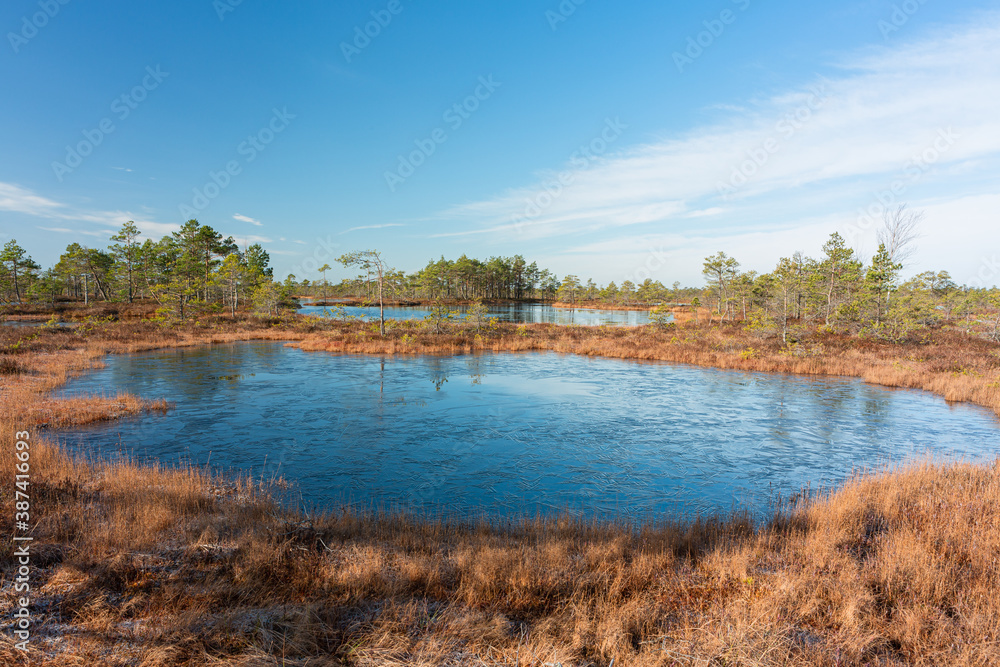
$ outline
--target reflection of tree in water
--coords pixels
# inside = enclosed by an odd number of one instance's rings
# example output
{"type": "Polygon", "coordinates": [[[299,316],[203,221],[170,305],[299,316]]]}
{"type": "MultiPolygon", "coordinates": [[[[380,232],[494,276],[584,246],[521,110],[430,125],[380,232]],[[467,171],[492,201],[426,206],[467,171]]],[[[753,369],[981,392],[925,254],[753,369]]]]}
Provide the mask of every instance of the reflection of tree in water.
{"type": "MultiPolygon", "coordinates": [[[[430,380],[434,385],[436,391],[440,391],[443,385],[449,381],[448,377],[449,373],[445,363],[451,363],[452,359],[432,358],[427,361],[430,378],[430,380]]],[[[486,376],[483,359],[482,355],[471,354],[464,357],[466,364],[466,369],[471,380],[472,386],[481,385],[482,381],[486,376]]]]}
{"type": "Polygon", "coordinates": [[[439,391],[444,384],[448,382],[447,372],[443,359],[438,357],[431,357],[427,359],[427,364],[431,382],[435,385],[435,390],[439,391]]]}
{"type": "MultiPolygon", "coordinates": [[[[413,401],[407,400],[405,396],[389,396],[388,401],[385,395],[386,361],[386,357],[379,357],[379,364],[378,392],[377,396],[373,396],[380,410],[386,407],[401,407],[405,406],[422,407],[426,407],[426,401],[420,400],[413,401]]],[[[443,378],[443,382],[447,382],[447,378],[443,378]]],[[[440,391],[440,383],[436,388],[440,391]]]]}
{"type": "Polygon", "coordinates": [[[485,375],[482,368],[482,359],[481,355],[473,354],[465,357],[467,368],[469,375],[472,380],[472,385],[481,385],[481,382],[485,375]]]}
{"type": "Polygon", "coordinates": [[[390,405],[397,407],[427,407],[428,403],[426,401],[419,399],[414,400],[408,399],[404,396],[399,396],[392,399],[390,405]]]}
{"type": "MultiPolygon", "coordinates": [[[[454,362],[454,358],[444,357],[429,357],[424,360],[430,381],[434,386],[436,391],[440,391],[443,386],[449,382],[449,376],[455,369],[451,367],[454,362]]],[[[487,374],[484,366],[489,367],[489,362],[484,362],[482,355],[469,355],[464,357],[466,364],[466,369],[473,385],[480,385],[487,374]]],[[[384,404],[386,358],[382,357],[379,361],[379,367],[377,383],[378,389],[377,396],[373,394],[373,398],[378,400],[380,404],[384,404]]],[[[422,401],[407,401],[405,397],[393,397],[390,404],[427,405],[422,401]]]]}
{"type": "MultiPolygon", "coordinates": [[[[239,390],[240,381],[248,377],[254,377],[257,373],[246,373],[244,369],[246,365],[252,362],[255,368],[263,366],[266,371],[270,358],[263,350],[256,346],[252,348],[253,355],[247,354],[236,345],[183,349],[152,357],[139,358],[141,364],[150,364],[158,371],[160,367],[169,367],[169,360],[176,361],[176,373],[195,381],[176,383],[177,391],[186,399],[194,401],[208,401],[220,391],[230,392],[239,390]]],[[[155,377],[162,374],[158,372],[151,372],[148,377],[155,377]]]]}

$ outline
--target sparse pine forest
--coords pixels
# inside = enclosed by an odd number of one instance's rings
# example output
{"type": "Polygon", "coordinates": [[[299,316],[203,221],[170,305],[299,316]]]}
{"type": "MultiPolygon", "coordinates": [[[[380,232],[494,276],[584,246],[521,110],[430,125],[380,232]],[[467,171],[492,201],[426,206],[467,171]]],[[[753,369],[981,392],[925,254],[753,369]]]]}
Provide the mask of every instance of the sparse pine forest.
{"type": "Polygon", "coordinates": [[[914,250],[920,216],[902,206],[885,216],[877,250],[871,258],[861,257],[838,232],[831,235],[814,258],[797,251],[781,258],[771,272],[744,270],[738,259],[722,251],[703,260],[704,285],[687,288],[676,282],[670,287],[649,277],[637,285],[628,280],[600,285],[572,274],[561,278],[519,255],[481,260],[466,257],[431,260],[419,271],[407,273],[388,264],[378,252],[378,266],[365,260],[373,251],[343,255],[336,262],[355,273],[332,284],[327,279],[328,263],[315,280],[291,275],[276,281],[268,252],[258,243],[240,248],[234,240],[195,220],[186,221],[179,231],[155,241],[143,238],[133,222],[125,223],[102,250],[71,243],[53,267],[44,269],[13,239],[0,252],[0,301],[9,315],[26,306],[54,308],[58,302],[111,303],[156,302],[158,317],[183,320],[200,314],[251,312],[270,316],[296,306],[296,298],[336,299],[377,305],[380,301],[400,303],[435,303],[519,301],[545,301],[568,307],[651,309],[655,315],[671,310],[678,321],[739,322],[750,332],[780,336],[784,343],[806,329],[822,329],[900,342],[945,325],[1000,341],[1000,290],[975,277],[972,285],[957,283],[947,271],[927,271],[907,276],[907,264],[914,250]]]}

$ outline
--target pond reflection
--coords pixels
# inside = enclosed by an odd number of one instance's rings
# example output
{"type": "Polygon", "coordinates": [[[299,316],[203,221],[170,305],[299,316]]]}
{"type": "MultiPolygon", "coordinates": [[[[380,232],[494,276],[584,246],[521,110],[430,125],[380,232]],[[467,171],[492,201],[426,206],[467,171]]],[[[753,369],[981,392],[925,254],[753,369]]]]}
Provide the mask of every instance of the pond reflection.
{"type": "MultiPolygon", "coordinates": [[[[566,325],[595,326],[599,325],[634,326],[650,324],[649,311],[619,311],[615,310],[554,308],[545,304],[505,304],[507,305],[488,305],[489,315],[503,321],[519,323],[550,323],[566,325]]],[[[312,306],[306,303],[297,311],[302,314],[317,316],[349,316],[377,320],[379,316],[378,305],[371,307],[343,306],[335,307],[312,306]]],[[[427,307],[394,307],[385,307],[384,311],[386,320],[422,320],[431,313],[427,307]]],[[[468,311],[468,306],[453,306],[452,309],[458,312],[458,318],[463,318],[468,311]]]]}
{"type": "Polygon", "coordinates": [[[883,389],[850,379],[771,375],[542,353],[386,358],[306,353],[274,343],[248,343],[108,358],[106,368],[70,382],[66,393],[128,391],[177,403],[168,415],[148,415],[121,422],[60,432],[69,446],[109,454],[122,446],[137,455],[164,461],[186,460],[270,478],[278,473],[293,483],[307,503],[328,506],[341,502],[427,511],[498,516],[569,511],[590,516],[625,515],[636,518],[667,512],[712,514],[739,506],[760,514],[776,491],[788,496],[808,484],[813,488],[843,480],[852,470],[925,454],[981,460],[997,455],[997,419],[987,410],[965,405],[952,406],[927,393],[883,389]]]}

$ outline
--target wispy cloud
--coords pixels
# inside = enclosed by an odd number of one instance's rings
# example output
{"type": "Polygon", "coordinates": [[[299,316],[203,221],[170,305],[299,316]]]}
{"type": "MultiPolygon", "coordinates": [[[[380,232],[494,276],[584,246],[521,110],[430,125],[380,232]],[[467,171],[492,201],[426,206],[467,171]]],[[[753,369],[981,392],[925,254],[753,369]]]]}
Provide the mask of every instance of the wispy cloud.
{"type": "MultiPolygon", "coordinates": [[[[39,229],[55,233],[88,236],[107,239],[123,224],[128,221],[133,221],[145,237],[156,239],[180,230],[180,226],[172,223],[162,223],[144,219],[127,211],[95,211],[78,209],[39,195],[26,188],[13,184],[0,182],[0,211],[10,211],[48,220],[66,222],[88,223],[98,228],[95,229],[76,225],[71,226],[57,225],[48,226],[38,225],[39,229]]],[[[248,244],[258,243],[265,244],[274,243],[273,239],[265,236],[241,234],[237,233],[232,236],[241,243],[248,244]]],[[[252,219],[237,215],[233,217],[242,222],[245,218],[255,224],[260,224],[252,219]]]]}
{"type": "Polygon", "coordinates": [[[267,237],[255,235],[250,235],[236,234],[232,236],[238,241],[250,244],[258,243],[265,244],[274,243],[273,239],[267,237]]]}
{"type": "MultiPolygon", "coordinates": [[[[98,211],[81,209],[47,198],[17,184],[0,182],[0,211],[7,211],[44,219],[66,222],[80,222],[93,224],[105,228],[110,227],[117,228],[126,222],[133,221],[143,234],[150,237],[157,237],[180,229],[179,225],[158,222],[147,220],[128,211],[98,211]]],[[[107,229],[99,230],[76,230],[76,233],[94,236],[104,235],[107,229]]],[[[66,229],[60,226],[52,229],[66,229]]]]}
{"type": "Polygon", "coordinates": [[[339,233],[342,235],[357,231],[379,229],[383,228],[402,227],[407,225],[400,223],[389,223],[385,224],[379,224],[353,227],[339,233]]]}
{"type": "Polygon", "coordinates": [[[234,214],[233,219],[240,221],[249,223],[256,226],[263,226],[262,222],[253,218],[239,214],[234,214]]]}
{"type": "Polygon", "coordinates": [[[162,223],[147,221],[142,221],[136,220],[135,223],[146,237],[157,238],[180,230],[180,225],[169,223],[162,223]]]}
{"type": "Polygon", "coordinates": [[[38,229],[55,233],[90,236],[98,238],[108,239],[117,232],[111,230],[97,230],[75,229],[56,227],[51,227],[37,226],[38,229]]]}
{"type": "MultiPolygon", "coordinates": [[[[967,170],[981,176],[1000,155],[1000,98],[995,93],[1000,74],[1000,13],[979,16],[976,25],[938,30],[933,36],[898,47],[867,49],[834,62],[839,74],[826,78],[819,77],[765,99],[735,105],[733,114],[721,122],[612,154],[581,170],[565,166],[537,175],[535,183],[445,210],[440,217],[466,226],[438,236],[486,235],[501,239],[515,233],[519,239],[577,236],[582,242],[589,233],[650,224],[686,237],[701,234],[710,216],[713,227],[768,228],[768,213],[841,220],[879,189],[888,187],[910,160],[932,145],[940,131],[951,131],[960,138],[934,162],[934,171],[967,170]],[[550,201],[542,195],[567,169],[573,177],[550,201]],[[737,188],[724,188],[742,168],[746,173],[737,188]],[[532,211],[530,203],[545,200],[546,207],[532,211]]],[[[925,193],[914,190],[909,196],[917,199],[925,193]]]]}
{"type": "Polygon", "coordinates": [[[21,213],[39,217],[59,217],[59,210],[65,207],[59,203],[36,194],[29,190],[15,184],[0,182],[0,210],[21,213]]]}
{"type": "Polygon", "coordinates": [[[687,218],[695,218],[713,216],[719,215],[725,211],[725,209],[720,207],[714,207],[700,210],[694,210],[689,212],[684,216],[687,218]]]}

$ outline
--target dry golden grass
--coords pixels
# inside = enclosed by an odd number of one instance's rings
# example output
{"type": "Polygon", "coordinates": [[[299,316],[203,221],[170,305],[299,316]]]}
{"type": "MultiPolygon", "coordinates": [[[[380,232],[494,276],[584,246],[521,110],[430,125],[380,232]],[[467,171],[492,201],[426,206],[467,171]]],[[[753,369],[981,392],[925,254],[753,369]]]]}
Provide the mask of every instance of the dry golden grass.
{"type": "MultiPolygon", "coordinates": [[[[20,371],[0,377],[0,476],[13,480],[14,431],[31,430],[32,507],[38,522],[33,550],[36,627],[30,655],[16,651],[9,633],[0,638],[0,663],[14,665],[602,665],[1000,665],[1000,462],[987,466],[914,463],[902,469],[861,475],[839,489],[788,508],[757,529],[741,517],[632,527],[561,519],[459,524],[398,515],[360,516],[344,510],[309,518],[276,504],[266,489],[246,480],[222,480],[202,471],[73,458],[45,440],[41,423],[67,423],[76,405],[62,404],[49,393],[69,374],[99,362],[102,352],[256,338],[297,340],[306,349],[414,353],[501,349],[550,350],[795,372],[873,373],[884,383],[931,386],[998,409],[989,385],[996,372],[996,347],[944,331],[924,345],[893,347],[829,335],[805,342],[806,357],[746,338],[737,330],[614,331],[527,327],[523,336],[510,326],[491,339],[466,331],[441,336],[397,326],[383,342],[362,325],[214,320],[171,330],[141,323],[105,325],[87,334],[44,332],[15,354],[20,371]],[[741,355],[752,341],[758,351],[741,355]]],[[[5,492],[0,517],[3,614],[11,610],[13,499],[5,492]]],[[[105,417],[151,407],[139,402],[108,407],[105,417]]],[[[9,351],[15,334],[0,331],[2,349],[9,351]]]]}

